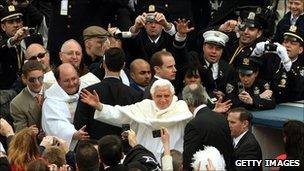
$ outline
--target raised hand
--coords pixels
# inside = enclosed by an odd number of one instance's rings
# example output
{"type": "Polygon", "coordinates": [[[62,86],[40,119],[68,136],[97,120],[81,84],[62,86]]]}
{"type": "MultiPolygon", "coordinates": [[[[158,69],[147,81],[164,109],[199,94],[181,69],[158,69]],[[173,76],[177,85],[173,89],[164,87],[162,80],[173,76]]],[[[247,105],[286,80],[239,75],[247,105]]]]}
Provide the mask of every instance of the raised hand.
{"type": "Polygon", "coordinates": [[[228,101],[222,102],[222,99],[224,98],[220,97],[216,102],[215,104],[215,108],[212,110],[218,113],[225,113],[230,109],[232,105],[231,100],[226,100],[228,101]]]}
{"type": "Polygon", "coordinates": [[[85,103],[95,108],[96,109],[100,109],[99,101],[99,97],[96,91],[94,90],[93,89],[93,94],[85,89],[83,89],[80,94],[81,99],[80,100],[84,103],[85,103]]]}
{"type": "Polygon", "coordinates": [[[176,22],[175,20],[174,22],[176,26],[177,32],[182,35],[185,35],[190,32],[194,30],[194,27],[190,27],[189,29],[189,26],[190,20],[182,19],[179,18],[176,22]]]}

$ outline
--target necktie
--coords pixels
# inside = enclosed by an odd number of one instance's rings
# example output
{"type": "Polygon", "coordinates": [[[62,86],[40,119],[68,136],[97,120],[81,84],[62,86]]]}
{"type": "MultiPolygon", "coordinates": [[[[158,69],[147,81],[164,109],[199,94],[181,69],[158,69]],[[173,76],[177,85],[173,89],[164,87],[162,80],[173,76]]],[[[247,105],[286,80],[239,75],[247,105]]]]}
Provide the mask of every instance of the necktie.
{"type": "Polygon", "coordinates": [[[35,100],[40,107],[42,106],[43,102],[44,98],[43,100],[43,95],[39,94],[38,93],[35,97],[35,100]]]}

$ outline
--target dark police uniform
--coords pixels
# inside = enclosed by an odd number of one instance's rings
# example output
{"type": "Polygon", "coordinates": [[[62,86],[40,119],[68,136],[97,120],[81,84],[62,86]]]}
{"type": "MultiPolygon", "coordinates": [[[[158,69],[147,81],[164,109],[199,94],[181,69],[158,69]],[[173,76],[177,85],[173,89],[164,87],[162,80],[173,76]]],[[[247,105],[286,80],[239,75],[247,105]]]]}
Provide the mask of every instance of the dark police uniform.
{"type": "MultiPolygon", "coordinates": [[[[236,35],[235,32],[231,32],[229,36],[229,41],[225,49],[224,59],[235,68],[237,68],[237,64],[241,62],[243,57],[247,57],[251,54],[254,49],[256,44],[259,42],[263,41],[266,39],[262,35],[251,43],[251,44],[244,47],[241,47],[239,43],[239,39],[236,35]]],[[[252,12],[244,14],[246,15],[242,20],[242,22],[239,28],[240,30],[248,28],[257,28],[260,30],[264,29],[266,25],[265,21],[262,17],[261,14],[257,14],[253,12],[252,12]]]]}
{"type": "MultiPolygon", "coordinates": [[[[260,97],[260,94],[264,92],[266,90],[270,90],[270,84],[267,82],[262,80],[256,79],[253,84],[250,88],[245,88],[240,80],[235,82],[229,83],[226,86],[226,91],[225,98],[229,99],[233,102],[233,107],[244,107],[247,109],[270,109],[275,108],[276,102],[275,104],[274,95],[271,97],[267,99],[263,98],[260,97]],[[247,104],[240,100],[238,96],[242,91],[245,91],[250,94],[250,95],[253,100],[253,104],[247,104]]],[[[258,61],[256,61],[255,57],[246,57],[248,58],[243,58],[243,62],[239,64],[239,72],[247,74],[250,74],[247,72],[251,71],[251,74],[255,72],[257,72],[259,65],[260,65],[258,61]]]]}
{"type": "MultiPolygon", "coordinates": [[[[150,61],[150,59],[154,53],[159,51],[164,50],[168,51],[172,53],[176,52],[176,49],[185,47],[186,41],[182,41],[180,42],[175,40],[174,35],[171,36],[171,35],[167,33],[163,30],[161,33],[159,38],[157,42],[151,41],[147,33],[145,28],[142,28],[136,37],[132,38],[128,40],[124,40],[126,49],[129,53],[132,58],[133,56],[133,59],[141,58],[147,60],[145,61],[150,61]]],[[[142,10],[148,12],[146,13],[151,13],[158,12],[162,13],[166,16],[167,12],[165,8],[160,6],[150,5],[146,7],[142,10]]]]}
{"type": "MultiPolygon", "coordinates": [[[[273,38],[273,41],[276,42],[282,43],[283,39],[283,34],[287,31],[288,31],[290,26],[292,25],[291,22],[291,12],[286,13],[284,16],[279,22],[277,25],[276,30],[276,32],[273,38]]],[[[297,26],[299,28],[304,28],[304,14],[301,14],[296,21],[295,26],[297,26]]]]}
{"type": "MultiPolygon", "coordinates": [[[[19,43],[11,47],[8,46],[8,39],[11,37],[8,37],[4,31],[0,36],[0,90],[8,89],[12,88],[13,83],[15,82],[18,77],[18,75],[21,71],[21,68],[24,61],[24,54],[19,43]]],[[[1,23],[6,20],[9,19],[14,19],[21,18],[22,14],[18,12],[14,5],[9,5],[11,6],[6,6],[2,9],[1,10],[1,23]]]]}
{"type": "MultiPolygon", "coordinates": [[[[211,64],[203,54],[200,59],[203,69],[202,80],[203,84],[206,88],[207,92],[213,92],[214,90],[218,90],[224,92],[226,84],[235,80],[235,74],[236,76],[234,69],[225,61],[221,59],[220,58],[218,62],[211,64]],[[216,79],[214,79],[213,74],[213,72],[217,73],[216,79]],[[212,67],[212,65],[217,65],[217,67],[212,67]]],[[[219,31],[215,31],[211,30],[212,31],[205,31],[203,35],[205,44],[213,44],[221,48],[224,48],[228,39],[229,39],[227,35],[219,31]]],[[[202,46],[206,46],[208,45],[204,45],[202,46]]]]}
{"type": "MultiPolygon", "coordinates": [[[[266,79],[271,81],[271,87],[274,91],[275,98],[277,103],[288,102],[296,101],[304,99],[304,62],[303,53],[298,56],[296,60],[292,61],[291,69],[288,72],[283,65],[280,58],[275,54],[265,54],[262,56],[263,62],[263,66],[261,69],[260,77],[266,80],[266,79]]],[[[303,35],[304,30],[299,29],[295,26],[291,26],[289,31],[285,32],[283,36],[291,41],[295,41],[301,43],[303,48],[304,43],[303,40],[303,35]]]]}

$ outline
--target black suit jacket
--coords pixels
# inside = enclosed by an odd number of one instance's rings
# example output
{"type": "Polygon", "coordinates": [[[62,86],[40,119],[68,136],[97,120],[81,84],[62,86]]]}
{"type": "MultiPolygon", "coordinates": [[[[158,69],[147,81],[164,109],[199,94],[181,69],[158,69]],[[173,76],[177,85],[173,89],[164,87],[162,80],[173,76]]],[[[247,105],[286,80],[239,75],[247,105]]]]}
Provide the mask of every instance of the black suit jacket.
{"type": "MultiPolygon", "coordinates": [[[[236,160],[243,160],[247,159],[252,160],[262,160],[262,152],[260,146],[255,137],[249,130],[247,133],[245,133],[238,143],[235,148],[232,157],[232,159],[233,165],[236,160]]],[[[259,168],[259,166],[251,167],[235,167],[234,170],[247,171],[257,171],[262,170],[262,164],[259,168]]]]}
{"type": "Polygon", "coordinates": [[[193,155],[196,151],[204,149],[204,145],[213,146],[219,150],[221,154],[223,154],[226,164],[226,168],[230,168],[231,157],[233,150],[232,141],[229,127],[226,118],[221,114],[212,111],[207,107],[203,107],[205,108],[200,109],[196,115],[194,119],[193,119],[186,125],[184,138],[183,165],[184,170],[188,171],[193,170],[189,164],[192,163],[192,159],[193,155]]]}
{"type": "MultiPolygon", "coordinates": [[[[141,100],[141,94],[129,87],[123,84],[119,79],[113,78],[104,78],[101,82],[88,87],[86,89],[91,92],[95,90],[99,96],[101,102],[105,104],[114,105],[127,105],[135,103],[141,100]]],[[[87,125],[86,129],[92,139],[99,139],[104,136],[111,134],[115,134],[120,136],[121,132],[121,128],[117,127],[95,120],[94,119],[94,115],[95,109],[90,106],[79,101],[76,109],[74,121],[75,128],[78,130],[85,125],[87,125]]]]}

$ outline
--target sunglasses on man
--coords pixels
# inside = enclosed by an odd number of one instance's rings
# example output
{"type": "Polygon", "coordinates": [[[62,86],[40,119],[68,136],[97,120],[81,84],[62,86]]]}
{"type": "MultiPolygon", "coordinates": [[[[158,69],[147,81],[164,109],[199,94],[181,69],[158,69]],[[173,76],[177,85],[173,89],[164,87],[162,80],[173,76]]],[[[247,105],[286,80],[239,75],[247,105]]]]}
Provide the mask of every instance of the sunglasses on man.
{"type": "Polygon", "coordinates": [[[40,76],[38,77],[29,77],[28,80],[30,83],[35,83],[37,81],[41,83],[43,82],[44,76],[40,76]]]}
{"type": "Polygon", "coordinates": [[[44,58],[45,56],[48,52],[46,50],[45,52],[39,53],[36,55],[30,57],[29,60],[35,60],[44,58]]]}

